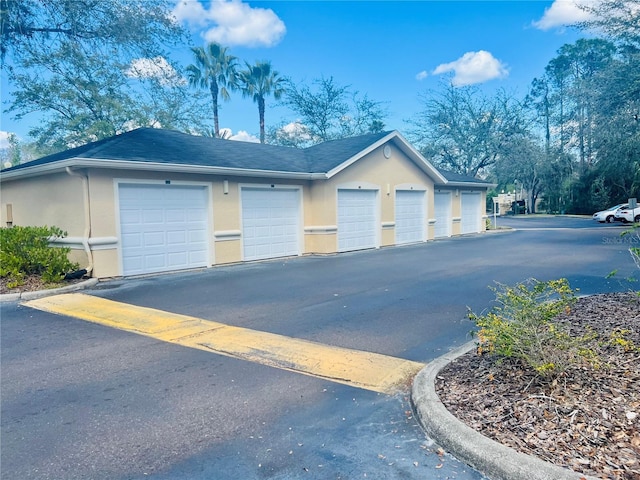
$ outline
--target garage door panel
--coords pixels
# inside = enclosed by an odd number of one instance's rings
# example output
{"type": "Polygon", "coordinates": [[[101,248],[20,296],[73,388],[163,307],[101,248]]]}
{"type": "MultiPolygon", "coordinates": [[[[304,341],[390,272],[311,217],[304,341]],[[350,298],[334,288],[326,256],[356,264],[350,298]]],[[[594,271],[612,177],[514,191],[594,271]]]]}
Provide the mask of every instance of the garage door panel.
{"type": "Polygon", "coordinates": [[[395,214],[396,244],[412,243],[424,241],[425,211],[424,200],[425,194],[421,191],[396,191],[396,198],[395,214]]]}
{"type": "Polygon", "coordinates": [[[205,244],[206,246],[207,234],[207,233],[205,229],[195,230],[193,229],[188,231],[188,239],[189,243],[196,244],[196,243],[205,244]]]}
{"type": "Polygon", "coordinates": [[[187,217],[187,212],[183,209],[167,209],[166,212],[166,216],[165,218],[167,223],[183,223],[189,221],[187,217]]]}
{"type": "Polygon", "coordinates": [[[146,225],[154,223],[162,223],[164,219],[163,211],[160,209],[146,209],[142,211],[142,222],[146,225]]]}
{"type": "Polygon", "coordinates": [[[145,185],[121,184],[119,188],[123,275],[151,273],[204,266],[208,265],[208,216],[207,212],[208,196],[205,187],[157,185],[145,185]]]}
{"type": "Polygon", "coordinates": [[[449,237],[451,234],[451,223],[452,219],[451,212],[451,194],[447,192],[436,192],[434,195],[434,203],[435,221],[434,237],[437,238],[449,237]]]}
{"type": "Polygon", "coordinates": [[[166,244],[165,243],[165,232],[146,232],[144,235],[144,247],[152,247],[166,244]]]}
{"type": "Polygon", "coordinates": [[[347,251],[377,247],[377,192],[373,190],[341,190],[338,193],[338,251],[347,251]]]}
{"type": "Polygon", "coordinates": [[[300,208],[299,189],[248,188],[242,188],[242,228],[244,260],[253,260],[298,255],[300,254],[299,238],[300,226],[300,208]]]}
{"type": "Polygon", "coordinates": [[[465,234],[468,233],[476,233],[480,231],[481,225],[481,196],[479,192],[463,192],[461,196],[461,233],[465,234]]]}
{"type": "Polygon", "coordinates": [[[145,268],[151,270],[164,268],[166,265],[166,255],[163,253],[156,254],[145,254],[143,258],[145,263],[145,268]]]}
{"type": "Polygon", "coordinates": [[[170,245],[180,244],[181,245],[185,243],[187,243],[186,232],[184,231],[171,231],[167,232],[167,244],[170,245]]]}

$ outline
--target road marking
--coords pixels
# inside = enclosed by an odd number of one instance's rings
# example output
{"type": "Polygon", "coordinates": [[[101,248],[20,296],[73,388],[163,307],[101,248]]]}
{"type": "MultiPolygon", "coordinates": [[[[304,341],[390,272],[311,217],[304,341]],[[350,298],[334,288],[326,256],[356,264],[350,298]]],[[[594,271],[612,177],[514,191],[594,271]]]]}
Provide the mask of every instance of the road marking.
{"type": "Polygon", "coordinates": [[[84,294],[73,293],[46,297],[26,302],[26,306],[52,313],[60,314],[151,337],[167,342],[237,358],[386,394],[393,394],[406,389],[414,377],[426,364],[380,354],[332,346],[270,333],[232,326],[221,323],[144,307],[135,306],[84,294]]]}

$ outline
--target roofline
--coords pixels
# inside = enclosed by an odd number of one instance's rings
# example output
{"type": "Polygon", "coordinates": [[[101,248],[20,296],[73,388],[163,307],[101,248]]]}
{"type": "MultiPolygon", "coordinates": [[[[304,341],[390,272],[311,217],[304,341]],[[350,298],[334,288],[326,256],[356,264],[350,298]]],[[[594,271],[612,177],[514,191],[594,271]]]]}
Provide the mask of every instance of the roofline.
{"type": "Polygon", "coordinates": [[[402,136],[398,131],[394,130],[327,172],[298,172],[197,165],[151,162],[135,162],[128,160],[112,160],[104,158],[90,158],[78,156],[57,161],[22,168],[12,171],[0,172],[0,182],[19,178],[37,176],[58,171],[63,171],[67,168],[98,168],[122,170],[151,170],[155,172],[168,172],[233,176],[244,177],[273,178],[297,180],[325,180],[333,177],[351,165],[389,141],[394,141],[395,145],[412,160],[428,175],[434,180],[436,185],[455,187],[495,188],[497,184],[484,183],[478,182],[450,181],[402,136]]]}
{"type": "Polygon", "coordinates": [[[434,180],[441,179],[444,183],[448,183],[446,177],[430,162],[409,142],[397,131],[393,133],[395,133],[399,140],[401,140],[401,145],[406,148],[400,148],[407,154],[407,150],[413,155],[419,158],[422,163],[426,166],[428,170],[426,173],[435,176],[434,180]]]}
{"type": "Polygon", "coordinates": [[[450,181],[445,184],[441,186],[456,187],[474,187],[489,188],[493,188],[497,187],[497,184],[491,183],[475,182],[469,181],[471,182],[459,181],[450,181]]]}
{"type": "Polygon", "coordinates": [[[326,178],[331,178],[357,161],[381,146],[391,140],[397,139],[399,148],[430,176],[435,179],[447,183],[446,178],[419,152],[395,129],[388,134],[351,157],[326,173],[326,178]]]}
{"type": "Polygon", "coordinates": [[[28,167],[0,174],[0,182],[17,178],[42,175],[58,171],[64,171],[66,167],[79,168],[98,168],[122,170],[151,170],[155,172],[169,172],[252,177],[258,177],[262,178],[273,177],[284,179],[311,180],[326,179],[327,175],[323,173],[278,171],[254,169],[207,166],[151,162],[135,162],[124,160],[90,159],[79,157],[28,167]]]}
{"type": "Polygon", "coordinates": [[[387,141],[392,138],[395,132],[393,131],[384,137],[360,151],[348,159],[332,169],[327,172],[326,177],[330,178],[334,176],[354,163],[358,160],[371,152],[387,141]]]}

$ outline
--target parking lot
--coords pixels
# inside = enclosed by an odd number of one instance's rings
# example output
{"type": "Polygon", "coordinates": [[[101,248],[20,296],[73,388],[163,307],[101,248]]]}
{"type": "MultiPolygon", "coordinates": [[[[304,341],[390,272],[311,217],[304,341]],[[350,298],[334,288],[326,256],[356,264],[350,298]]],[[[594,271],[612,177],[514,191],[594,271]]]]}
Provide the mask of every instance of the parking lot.
{"type": "MultiPolygon", "coordinates": [[[[2,304],[2,469],[7,478],[71,479],[214,478],[280,479],[289,478],[439,478],[478,479],[482,476],[448,456],[442,456],[420,428],[412,414],[407,391],[391,396],[234,358],[197,350],[63,316],[43,312],[15,304],[2,304]]],[[[601,225],[584,218],[519,218],[499,219],[498,226],[512,226],[517,230],[455,238],[422,244],[319,257],[302,257],[230,266],[162,276],[107,281],[83,293],[120,302],[349,349],[366,351],[423,363],[470,339],[471,324],[466,318],[468,308],[478,312],[491,306],[493,282],[513,283],[531,277],[543,279],[566,277],[582,295],[633,288],[627,278],[637,273],[618,225],[601,225]]]]}

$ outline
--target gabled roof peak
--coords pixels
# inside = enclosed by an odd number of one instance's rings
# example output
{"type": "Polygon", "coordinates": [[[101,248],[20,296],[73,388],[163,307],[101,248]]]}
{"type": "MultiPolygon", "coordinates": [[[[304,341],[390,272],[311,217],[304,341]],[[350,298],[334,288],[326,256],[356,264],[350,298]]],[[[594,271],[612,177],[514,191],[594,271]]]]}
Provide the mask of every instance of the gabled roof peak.
{"type": "Polygon", "coordinates": [[[385,144],[390,142],[403,153],[438,184],[448,184],[448,179],[426,159],[396,130],[372,133],[327,141],[304,149],[282,146],[228,140],[188,134],[172,130],[143,127],[38,159],[2,171],[2,180],[21,176],[40,175],[70,167],[81,168],[152,169],[156,171],[180,171],[184,172],[286,178],[330,178],[385,144]]]}

